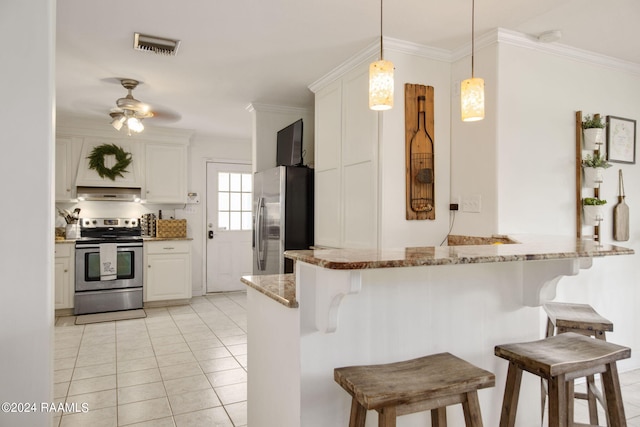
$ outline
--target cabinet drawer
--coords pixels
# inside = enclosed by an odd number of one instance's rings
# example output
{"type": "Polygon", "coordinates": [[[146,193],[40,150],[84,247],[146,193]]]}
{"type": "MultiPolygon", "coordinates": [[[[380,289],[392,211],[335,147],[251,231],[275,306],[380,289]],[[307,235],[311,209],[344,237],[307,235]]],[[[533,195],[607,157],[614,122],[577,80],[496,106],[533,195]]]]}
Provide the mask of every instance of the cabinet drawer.
{"type": "Polygon", "coordinates": [[[60,244],[55,244],[55,256],[56,258],[67,257],[71,257],[74,251],[74,245],[69,243],[62,243],[60,244]]]}
{"type": "Polygon", "coordinates": [[[149,242],[145,243],[145,250],[147,254],[160,254],[183,253],[190,253],[190,241],[161,241],[159,242],[149,242]]]}

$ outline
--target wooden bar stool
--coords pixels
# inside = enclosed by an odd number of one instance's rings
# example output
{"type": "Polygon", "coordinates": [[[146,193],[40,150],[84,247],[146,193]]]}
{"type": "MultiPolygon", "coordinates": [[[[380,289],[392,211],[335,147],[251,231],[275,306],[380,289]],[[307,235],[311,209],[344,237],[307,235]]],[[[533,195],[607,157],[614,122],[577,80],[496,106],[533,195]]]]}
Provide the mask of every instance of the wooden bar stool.
{"type": "Polygon", "coordinates": [[[603,376],[606,410],[611,427],[626,427],[626,422],[618,375],[616,362],[630,357],[631,349],[601,340],[595,340],[580,334],[568,332],[537,341],[522,343],[499,345],[495,347],[495,355],[509,361],[509,366],[499,427],[514,427],[521,380],[523,371],[527,371],[546,380],[548,384],[549,404],[549,427],[573,426],[573,408],[574,400],[573,379],[599,373],[603,376]]]}
{"type": "Polygon", "coordinates": [[[476,390],[495,386],[495,377],[492,373],[477,367],[448,353],[441,353],[405,361],[379,365],[342,367],[334,369],[334,380],[352,396],[352,400],[349,427],[364,427],[367,409],[378,411],[378,427],[396,427],[396,416],[431,410],[432,427],[446,427],[446,406],[462,403],[466,427],[482,427],[481,413],[476,390]]]}
{"type": "MultiPolygon", "coordinates": [[[[549,302],[542,306],[547,314],[547,326],[546,333],[547,337],[566,332],[574,332],[606,341],[606,332],[613,332],[613,323],[596,312],[590,305],[555,302],[549,302]]],[[[588,400],[589,414],[589,420],[592,425],[598,425],[597,401],[606,409],[606,403],[601,392],[595,384],[595,377],[589,374],[586,378],[586,393],[575,393],[574,398],[588,400]]],[[[541,380],[541,409],[544,413],[546,397],[545,381],[541,380]]],[[[609,419],[606,424],[609,425],[609,419]]]]}

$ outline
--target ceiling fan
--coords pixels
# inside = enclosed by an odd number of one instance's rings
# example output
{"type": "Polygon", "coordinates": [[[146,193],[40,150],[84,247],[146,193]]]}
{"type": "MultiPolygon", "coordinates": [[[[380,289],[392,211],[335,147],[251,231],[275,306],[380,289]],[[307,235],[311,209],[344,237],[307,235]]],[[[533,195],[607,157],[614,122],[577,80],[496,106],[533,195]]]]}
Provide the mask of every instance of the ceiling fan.
{"type": "Polygon", "coordinates": [[[117,130],[121,130],[125,126],[130,136],[132,132],[138,133],[143,131],[144,127],[142,123],[143,119],[154,117],[155,114],[151,110],[149,105],[138,100],[133,97],[132,92],[141,82],[133,79],[123,78],[120,81],[123,87],[128,90],[128,94],[123,98],[117,99],[116,104],[117,107],[111,110],[110,115],[112,119],[111,125],[117,130]]]}

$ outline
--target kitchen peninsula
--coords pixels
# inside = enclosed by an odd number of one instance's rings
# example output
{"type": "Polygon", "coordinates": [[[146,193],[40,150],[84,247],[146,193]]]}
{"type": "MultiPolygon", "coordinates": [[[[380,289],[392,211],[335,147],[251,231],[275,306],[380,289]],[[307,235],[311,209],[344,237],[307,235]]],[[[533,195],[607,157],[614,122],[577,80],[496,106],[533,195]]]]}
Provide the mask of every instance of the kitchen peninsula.
{"type": "MultiPolygon", "coordinates": [[[[479,392],[484,422],[488,425],[498,425],[507,365],[493,355],[494,346],[503,343],[539,339],[542,335],[541,303],[554,298],[556,285],[563,276],[577,275],[580,270],[591,267],[594,258],[634,253],[631,249],[567,237],[511,236],[487,239],[459,237],[450,240],[450,246],[375,250],[359,249],[322,249],[286,252],[286,256],[296,261],[295,276],[247,276],[242,279],[248,286],[248,425],[291,427],[348,426],[350,398],[333,380],[333,369],[342,366],[393,362],[446,351],[496,374],[496,387],[479,392]]],[[[541,424],[538,404],[527,404],[519,407],[518,425],[531,426],[541,424]]],[[[539,397],[539,382],[524,378],[520,399],[534,403],[539,397]]],[[[398,420],[398,426],[428,426],[428,413],[406,415],[398,420]]],[[[454,407],[447,410],[451,427],[464,425],[462,411],[454,407]]],[[[376,425],[377,417],[369,415],[367,425],[376,425]]]]}

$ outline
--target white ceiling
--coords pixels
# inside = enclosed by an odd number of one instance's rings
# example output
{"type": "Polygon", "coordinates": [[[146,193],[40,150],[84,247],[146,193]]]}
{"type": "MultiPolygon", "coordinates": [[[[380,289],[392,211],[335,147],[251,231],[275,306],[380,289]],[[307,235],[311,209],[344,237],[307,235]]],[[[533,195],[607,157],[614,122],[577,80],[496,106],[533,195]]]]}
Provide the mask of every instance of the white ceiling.
{"type": "MultiPolygon", "coordinates": [[[[379,0],[197,0],[113,0],[109,1],[57,0],[56,82],[57,114],[104,118],[105,126],[109,126],[109,111],[126,92],[116,79],[120,77],[133,78],[145,82],[133,92],[136,98],[174,118],[170,120],[159,117],[146,120],[144,125],[189,129],[201,133],[246,139],[251,137],[251,115],[245,108],[251,103],[303,107],[312,105],[313,97],[307,86],[379,39],[379,0]],[[168,58],[132,49],[134,32],[178,39],[182,42],[177,56],[168,58]]],[[[559,43],[640,64],[640,0],[476,0],[476,36],[498,27],[534,35],[558,28],[564,34],[559,43]]],[[[384,36],[453,51],[469,43],[471,35],[471,0],[387,0],[384,5],[384,36]]]]}

